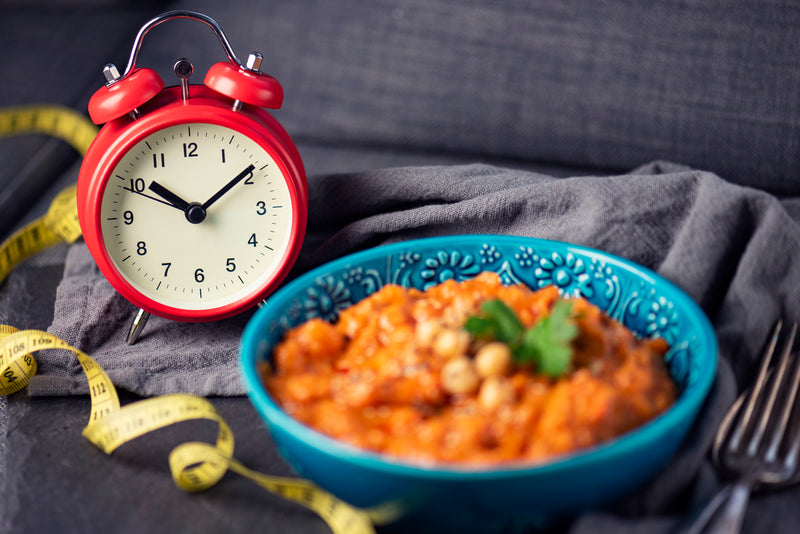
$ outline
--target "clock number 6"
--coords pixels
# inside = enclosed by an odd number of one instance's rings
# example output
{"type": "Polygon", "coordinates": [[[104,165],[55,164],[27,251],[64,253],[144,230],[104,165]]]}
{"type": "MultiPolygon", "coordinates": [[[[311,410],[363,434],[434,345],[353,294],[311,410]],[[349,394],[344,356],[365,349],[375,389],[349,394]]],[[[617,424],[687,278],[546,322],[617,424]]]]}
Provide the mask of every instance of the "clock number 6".
{"type": "Polygon", "coordinates": [[[197,283],[202,283],[205,279],[204,272],[202,268],[197,268],[194,274],[194,278],[197,283]]]}

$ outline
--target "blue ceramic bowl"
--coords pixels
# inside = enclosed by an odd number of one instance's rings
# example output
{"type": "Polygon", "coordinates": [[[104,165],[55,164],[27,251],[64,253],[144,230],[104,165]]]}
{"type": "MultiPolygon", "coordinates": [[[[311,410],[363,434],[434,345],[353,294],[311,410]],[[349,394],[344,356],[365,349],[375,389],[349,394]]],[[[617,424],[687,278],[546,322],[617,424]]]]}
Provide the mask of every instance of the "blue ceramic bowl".
{"type": "Polygon", "coordinates": [[[299,474],[356,507],[370,508],[390,504],[403,512],[396,526],[407,532],[489,532],[543,526],[586,510],[603,507],[631,492],[659,471],[679,446],[698,413],[713,381],[717,360],[716,336],[706,316],[683,291],[653,272],[628,261],[595,250],[554,241],[498,235],[467,235],[422,239],[379,247],[335,260],[300,277],[276,292],[248,323],[242,339],[240,365],[249,398],[264,419],[281,454],[299,474]],[[486,270],[498,272],[505,283],[522,283],[535,288],[555,283],[565,295],[581,295],[642,336],[663,336],[672,346],[666,357],[671,374],[681,390],[678,400],[667,412],[638,429],[599,446],[540,465],[476,469],[419,466],[355,448],[325,436],[289,417],[270,397],[260,381],[257,363],[270,359],[272,350],[287,330],[314,316],[334,321],[338,312],[390,283],[423,289],[448,279],[464,280],[486,270]]]}

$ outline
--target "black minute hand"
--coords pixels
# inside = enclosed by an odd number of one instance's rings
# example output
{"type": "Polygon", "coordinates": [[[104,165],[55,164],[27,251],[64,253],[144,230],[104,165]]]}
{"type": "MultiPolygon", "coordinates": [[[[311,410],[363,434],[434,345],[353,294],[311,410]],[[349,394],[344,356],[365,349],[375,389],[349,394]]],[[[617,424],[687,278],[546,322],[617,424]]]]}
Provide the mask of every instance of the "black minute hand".
{"type": "Polygon", "coordinates": [[[251,164],[231,180],[216,193],[203,204],[201,208],[206,209],[218,200],[239,182],[251,173],[255,167],[251,164]]]}
{"type": "Polygon", "coordinates": [[[153,180],[148,187],[152,191],[165,200],[172,206],[183,211],[185,211],[190,204],[174,193],[153,180]]]}

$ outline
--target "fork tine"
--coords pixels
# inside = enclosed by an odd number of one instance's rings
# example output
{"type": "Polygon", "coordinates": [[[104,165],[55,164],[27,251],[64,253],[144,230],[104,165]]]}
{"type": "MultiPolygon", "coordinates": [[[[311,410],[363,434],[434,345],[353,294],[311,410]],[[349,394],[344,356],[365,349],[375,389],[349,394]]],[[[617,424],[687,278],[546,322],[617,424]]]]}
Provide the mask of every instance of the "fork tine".
{"type": "MultiPolygon", "coordinates": [[[[790,390],[784,400],[783,408],[778,425],[773,433],[772,440],[766,454],[765,458],[769,461],[775,461],[781,443],[784,437],[793,407],[798,387],[798,381],[800,378],[800,366],[795,366],[795,371],[792,379],[790,383],[790,390]]],[[[784,375],[790,364],[790,358],[791,352],[798,326],[797,323],[794,323],[787,340],[781,358],[779,373],[774,382],[773,393],[777,395],[777,390],[782,386],[784,375]]],[[[766,417],[762,419],[761,426],[766,426],[766,417]]]]}
{"type": "MultiPolygon", "coordinates": [[[[788,450],[784,465],[793,472],[797,469],[798,461],[798,456],[800,453],[800,431],[797,428],[788,450]]],[[[794,386],[796,390],[799,383],[800,385],[800,365],[797,365],[794,386]]]]}
{"type": "Polygon", "coordinates": [[[746,432],[750,426],[756,404],[762,393],[770,364],[782,327],[782,321],[779,320],[775,325],[761,360],[760,369],[757,378],[738,423],[735,426],[727,447],[731,451],[737,450],[746,432]]]}

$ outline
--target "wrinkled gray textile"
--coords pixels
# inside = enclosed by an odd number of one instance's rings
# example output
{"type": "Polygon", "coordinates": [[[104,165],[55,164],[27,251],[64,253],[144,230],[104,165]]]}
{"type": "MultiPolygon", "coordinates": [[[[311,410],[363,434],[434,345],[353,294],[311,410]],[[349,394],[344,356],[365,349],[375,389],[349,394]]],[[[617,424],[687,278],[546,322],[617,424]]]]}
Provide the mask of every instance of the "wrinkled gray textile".
{"type": "MultiPolygon", "coordinates": [[[[623,176],[555,178],[529,172],[482,165],[395,168],[361,173],[311,177],[309,231],[295,273],[350,252],[390,242],[434,235],[462,233],[492,233],[534,236],[577,243],[616,254],[653,269],[684,288],[708,313],[719,334],[721,350],[740,380],[746,378],[751,361],[772,321],[782,314],[800,318],[800,261],[800,234],[794,200],[781,201],[765,193],[727,183],[715,175],[668,164],[654,163],[623,176]]],[[[58,288],[53,323],[48,330],[93,355],[119,386],[147,396],[186,390],[203,395],[242,395],[236,364],[238,341],[248,315],[208,324],[184,324],[153,317],[136,346],[123,343],[135,309],[115,292],[98,270],[81,241],[70,248],[63,279],[58,288]]],[[[31,395],[56,395],[87,392],[79,365],[67,354],[49,354],[41,358],[41,371],[31,384],[31,395]]]]}

